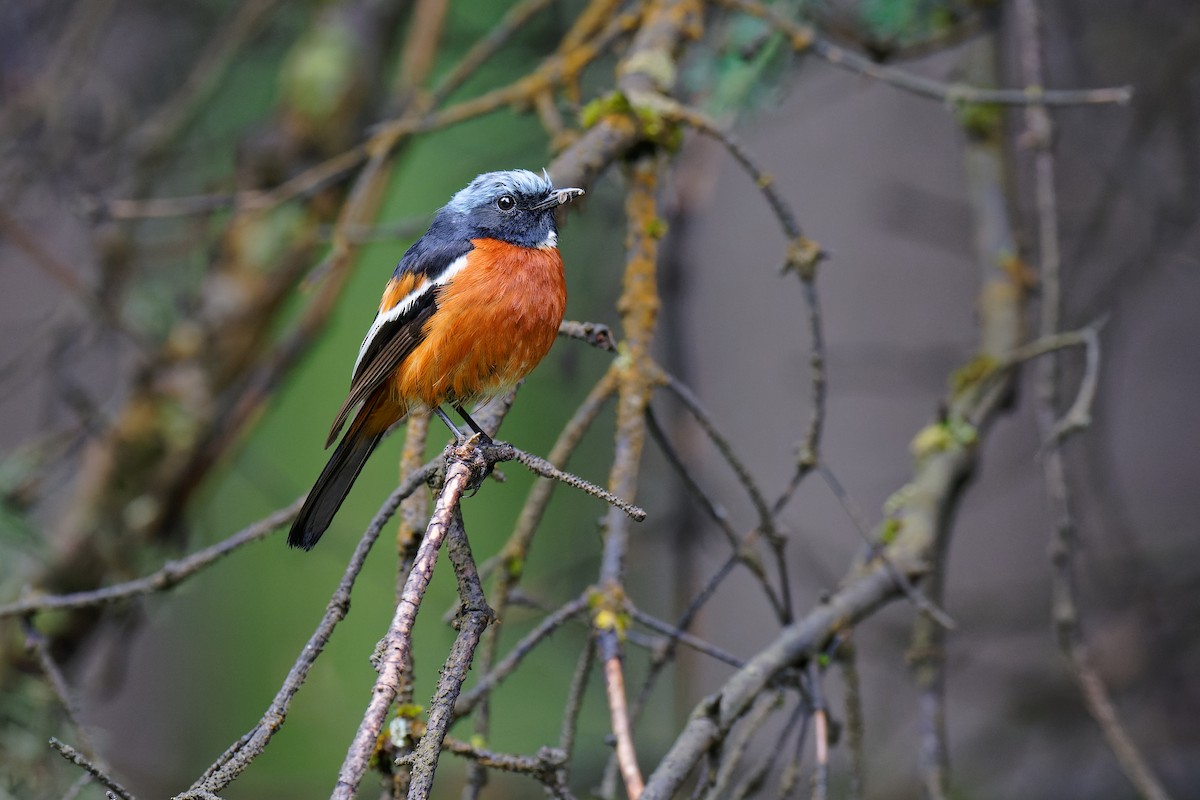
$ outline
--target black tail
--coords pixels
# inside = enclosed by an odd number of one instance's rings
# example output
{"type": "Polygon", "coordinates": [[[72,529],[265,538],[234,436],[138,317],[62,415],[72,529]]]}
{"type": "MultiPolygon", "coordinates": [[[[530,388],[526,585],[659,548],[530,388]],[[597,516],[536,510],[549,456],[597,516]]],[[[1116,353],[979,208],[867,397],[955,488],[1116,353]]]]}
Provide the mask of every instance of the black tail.
{"type": "Polygon", "coordinates": [[[338,445],[307,497],[289,532],[288,545],[308,551],[316,544],[330,524],[334,516],[344,501],[365,463],[382,438],[385,430],[373,435],[361,433],[353,426],[338,445]]]}

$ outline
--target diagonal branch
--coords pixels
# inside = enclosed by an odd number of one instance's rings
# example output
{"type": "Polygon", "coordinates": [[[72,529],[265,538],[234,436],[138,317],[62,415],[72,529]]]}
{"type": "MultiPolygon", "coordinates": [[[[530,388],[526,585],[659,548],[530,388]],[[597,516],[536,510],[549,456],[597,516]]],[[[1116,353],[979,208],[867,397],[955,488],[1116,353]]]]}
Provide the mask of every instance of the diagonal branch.
{"type": "Polygon", "coordinates": [[[402,672],[412,661],[412,632],[423,597],[431,579],[441,545],[451,527],[458,503],[479,467],[478,462],[474,462],[474,448],[469,445],[449,451],[447,457],[446,475],[431,518],[422,540],[391,624],[380,645],[379,675],[375,683],[366,711],[344,759],[331,799],[348,800],[357,796],[359,785],[375,752],[378,738],[393,700],[399,691],[402,672]]]}
{"type": "Polygon", "coordinates": [[[309,671],[326,646],[336,626],[348,612],[352,588],[365,563],[366,558],[383,529],[402,501],[430,479],[436,471],[436,464],[430,463],[413,473],[392,493],[372,519],[354,552],[316,630],[306,643],[272,702],[257,724],[222,754],[188,790],[179,796],[178,800],[197,798],[223,790],[261,753],[284,722],[292,701],[306,678],[309,671]]]}
{"type": "Polygon", "coordinates": [[[29,615],[54,610],[75,609],[113,603],[152,593],[170,589],[243,546],[267,536],[294,518],[303,502],[303,496],[285,508],[278,510],[220,542],[182,559],[171,561],[155,572],[141,578],[95,590],[62,595],[32,596],[0,607],[0,618],[29,615]]]}

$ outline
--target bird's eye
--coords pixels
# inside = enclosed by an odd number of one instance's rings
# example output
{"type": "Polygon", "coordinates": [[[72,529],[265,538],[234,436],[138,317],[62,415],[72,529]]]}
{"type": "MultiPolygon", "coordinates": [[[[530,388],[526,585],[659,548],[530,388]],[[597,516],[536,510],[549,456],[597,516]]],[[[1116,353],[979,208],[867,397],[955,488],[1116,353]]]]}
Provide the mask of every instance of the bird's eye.
{"type": "Polygon", "coordinates": [[[507,212],[512,210],[516,204],[515,198],[510,195],[506,194],[499,197],[496,201],[496,205],[499,210],[503,212],[507,212]]]}

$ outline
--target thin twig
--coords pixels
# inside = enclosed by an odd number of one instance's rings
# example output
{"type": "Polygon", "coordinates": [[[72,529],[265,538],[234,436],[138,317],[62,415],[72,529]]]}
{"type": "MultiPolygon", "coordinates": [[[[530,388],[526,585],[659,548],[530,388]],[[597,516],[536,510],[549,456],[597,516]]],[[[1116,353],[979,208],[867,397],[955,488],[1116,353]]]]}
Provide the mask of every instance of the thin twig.
{"type": "Polygon", "coordinates": [[[129,325],[67,264],[49,250],[44,242],[4,208],[0,206],[0,240],[7,241],[23,253],[31,263],[48,276],[71,296],[87,311],[112,329],[125,335],[134,343],[143,347],[147,344],[142,333],[129,325]]]}
{"type": "Polygon", "coordinates": [[[570,601],[548,616],[531,631],[522,638],[497,665],[486,673],[470,690],[459,697],[454,711],[456,718],[466,716],[520,665],[524,658],[543,641],[573,618],[587,609],[587,597],[583,596],[570,601]]]}
{"type": "Polygon", "coordinates": [[[578,729],[578,724],[588,683],[595,661],[596,646],[594,638],[589,636],[579,657],[568,692],[559,737],[559,748],[567,757],[564,768],[568,765],[573,752],[578,729]]]}
{"type": "Polygon", "coordinates": [[[718,0],[723,4],[763,19],[788,36],[793,48],[801,52],[810,50],[830,64],[891,85],[920,96],[948,103],[987,103],[1001,105],[1042,107],[1129,103],[1133,93],[1131,86],[1075,90],[1046,90],[1039,84],[1032,84],[1023,89],[989,89],[960,84],[949,84],[922,77],[897,68],[881,65],[863,56],[836,45],[820,36],[810,27],[790,20],[774,8],[756,0],[718,0]]]}
{"type": "Polygon", "coordinates": [[[559,470],[547,460],[513,447],[516,460],[535,474],[558,481],[603,500],[635,521],[644,521],[647,515],[644,509],[623,500],[614,494],[576,475],[559,470]]]}
{"type": "Polygon", "coordinates": [[[667,622],[661,620],[635,607],[629,607],[630,616],[636,621],[649,628],[667,636],[669,643],[678,642],[728,665],[738,668],[744,667],[745,661],[722,649],[667,622]]]}
{"type": "MultiPolygon", "coordinates": [[[[1099,353],[1093,333],[1083,387],[1063,423],[1055,420],[1059,395],[1060,368],[1057,354],[1042,362],[1039,376],[1037,418],[1045,445],[1043,467],[1048,494],[1055,518],[1050,547],[1052,564],[1053,614],[1060,644],[1088,707],[1126,775],[1145,800],[1165,800],[1169,795],[1120,720],[1106,686],[1091,663],[1090,649],[1081,630],[1072,566],[1073,547],[1077,532],[1059,439],[1067,431],[1087,424],[1088,407],[1094,394],[1099,353]]],[[[1033,149],[1042,301],[1039,334],[1044,337],[1057,334],[1061,325],[1062,286],[1052,120],[1044,107],[1026,108],[1026,141],[1033,149]]],[[[1021,71],[1026,84],[1039,87],[1044,82],[1041,21],[1037,0],[1016,0],[1021,71]]]]}
{"type": "MultiPolygon", "coordinates": [[[[785,766],[780,779],[780,795],[783,800],[792,800],[800,796],[802,788],[802,767],[806,750],[807,737],[813,716],[810,708],[803,716],[803,721],[789,760],[785,766]]],[[[801,708],[805,708],[807,700],[799,704],[801,708]]]]}
{"type": "MultiPolygon", "coordinates": [[[[647,408],[648,431],[659,446],[669,463],[683,481],[690,494],[696,499],[709,517],[725,535],[733,550],[734,557],[749,569],[762,589],[777,616],[783,619],[785,615],[784,604],[769,582],[757,552],[753,546],[760,528],[755,528],[744,536],[740,535],[731,522],[725,509],[704,491],[667,436],[652,409],[647,408]]],[[[781,568],[786,568],[786,564],[780,564],[781,568]]]]}
{"type": "Polygon", "coordinates": [[[83,753],[88,757],[96,759],[98,755],[89,731],[83,723],[82,710],[64,675],[50,652],[49,643],[44,635],[34,627],[29,618],[23,618],[22,626],[27,648],[33,654],[64,710],[70,723],[74,726],[81,740],[83,753]]]}
{"type": "Polygon", "coordinates": [[[265,748],[275,733],[283,724],[293,699],[329,640],[334,629],[348,612],[352,588],[372,547],[388,521],[404,499],[425,483],[436,471],[436,464],[431,462],[413,473],[390,495],[373,517],[352,555],[317,627],[304,646],[270,705],[257,724],[226,750],[193,784],[188,791],[179,796],[181,800],[221,791],[239,775],[265,748]]]}
{"type": "MultiPolygon", "coordinates": [[[[863,541],[873,552],[878,550],[878,542],[873,540],[862,514],[847,491],[826,462],[822,460],[817,469],[822,478],[852,522],[853,526],[863,541]]],[[[907,598],[921,611],[927,614],[941,626],[952,631],[956,626],[953,619],[913,585],[906,576],[892,565],[883,552],[879,550],[878,554],[892,574],[907,598]]]]}
{"type": "Polygon", "coordinates": [[[77,750],[55,738],[51,738],[48,744],[65,759],[84,769],[97,781],[108,789],[110,797],[120,798],[120,800],[134,800],[133,796],[126,789],[77,750]]]}
{"type": "MultiPolygon", "coordinates": [[[[533,540],[558,482],[544,477],[535,481],[522,508],[512,533],[499,553],[480,568],[483,575],[496,574],[492,602],[498,617],[502,619],[507,611],[511,593],[520,581],[532,547],[533,540]]],[[[615,374],[611,368],[596,384],[563,428],[546,460],[560,468],[565,466],[574,451],[615,389],[615,374]]],[[[480,669],[485,675],[492,670],[499,649],[499,625],[487,631],[482,654],[479,659],[480,669]]],[[[490,723],[490,707],[484,695],[474,716],[474,724],[477,735],[486,738],[490,723]]],[[[468,777],[468,792],[463,800],[471,800],[478,795],[487,776],[482,768],[472,767],[468,777]]]]}
{"type": "Polygon", "coordinates": [[[1082,332],[1085,340],[1085,358],[1084,373],[1074,400],[1064,415],[1053,425],[1047,438],[1056,447],[1060,446],[1071,434],[1089,427],[1091,423],[1091,409],[1098,389],[1101,354],[1099,334],[1097,328],[1089,327],[1082,332]]]}
{"type": "Polygon", "coordinates": [[[76,797],[95,780],[91,774],[85,772],[71,785],[63,795],[61,800],[75,800],[76,797]]]}
{"type": "Polygon", "coordinates": [[[810,712],[805,701],[796,703],[783,728],[775,740],[776,744],[767,748],[768,753],[757,768],[749,771],[742,778],[731,795],[731,800],[742,800],[759,792],[766,784],[769,777],[774,771],[779,758],[783,755],[785,748],[781,746],[792,734],[796,726],[810,717],[810,712]]]}
{"type": "MultiPolygon", "coordinates": [[[[646,432],[645,414],[653,389],[661,378],[652,360],[651,348],[660,300],[657,287],[657,171],[653,155],[638,158],[630,170],[630,186],[625,205],[627,255],[619,307],[624,337],[622,357],[613,362],[618,391],[614,452],[608,483],[615,494],[633,497],[637,489],[646,432]]],[[[599,656],[602,662],[612,730],[616,740],[616,760],[629,800],[636,800],[642,794],[643,784],[632,739],[621,654],[621,639],[614,619],[596,625],[599,656]]],[[[610,509],[603,523],[604,536],[597,590],[611,616],[619,615],[624,596],[623,582],[630,535],[628,521],[610,509]]],[[[659,29],[653,15],[640,31],[632,52],[672,45],[670,38],[658,41],[659,29]]],[[[625,85],[653,81],[653,76],[626,74],[623,79],[625,85]]],[[[610,796],[615,789],[610,778],[601,790],[610,796]]],[[[669,13],[670,2],[654,8],[653,13],[669,13]]]]}
{"type": "Polygon", "coordinates": [[[742,720],[732,731],[723,743],[719,766],[715,777],[705,793],[706,800],[724,800],[730,796],[733,780],[743,772],[742,763],[755,736],[773,715],[780,705],[783,695],[781,691],[769,691],[760,695],[751,706],[742,720]]]}
{"type": "Polygon", "coordinates": [[[476,40],[468,51],[453,68],[440,77],[430,93],[433,106],[439,104],[455,91],[493,55],[497,52],[531,19],[551,4],[552,0],[521,0],[510,6],[500,21],[482,37],[476,40]]]}
{"type": "MultiPolygon", "coordinates": [[[[820,442],[824,426],[826,397],[825,350],[820,298],[816,288],[817,267],[825,255],[819,244],[805,236],[790,205],[777,189],[774,178],[762,169],[747,148],[732,134],[702,112],[669,98],[655,96],[640,99],[666,116],[687,124],[718,141],[752,179],[767,201],[787,240],[784,271],[795,273],[801,280],[809,328],[809,352],[811,409],[807,431],[799,449],[796,470],[788,485],[765,518],[769,520],[777,516],[796,491],[803,479],[816,465],[819,459],[820,442]]],[[[772,536],[772,543],[777,549],[781,548],[780,540],[772,536]]],[[[787,607],[790,611],[790,598],[787,607]]]]}
{"type": "Polygon", "coordinates": [[[754,507],[759,519],[759,527],[761,532],[771,540],[780,535],[775,527],[773,517],[763,494],[745,464],[734,451],[732,444],[719,429],[709,413],[691,389],[672,375],[666,374],[665,379],[665,386],[683,405],[696,421],[725,461],[733,471],[754,507]]]}
{"type": "MultiPolygon", "coordinates": [[[[649,703],[653,689],[666,666],[674,659],[678,643],[670,636],[664,646],[657,648],[653,653],[651,663],[638,694],[630,708],[631,722],[635,724],[649,703]]],[[[738,564],[743,562],[735,551],[722,565],[691,600],[674,627],[674,631],[683,631],[690,627],[696,616],[738,564]]],[[[615,757],[606,767],[606,782],[610,781],[608,775],[616,771],[615,757]]]]}
{"type": "Polygon", "coordinates": [[[0,607],[0,618],[33,614],[54,610],[74,609],[111,603],[172,588],[242,546],[267,536],[294,518],[303,502],[302,496],[285,508],[272,513],[220,542],[182,559],[168,562],[156,572],[135,580],[95,590],[64,595],[32,596],[0,607]]]}
{"type": "Polygon", "coordinates": [[[160,156],[176,138],[219,85],[238,50],[261,29],[275,9],[281,4],[281,0],[249,0],[235,6],[212,36],[186,76],[170,99],[144,120],[130,136],[129,141],[134,143],[138,160],[144,162],[153,160],[160,156]]]}

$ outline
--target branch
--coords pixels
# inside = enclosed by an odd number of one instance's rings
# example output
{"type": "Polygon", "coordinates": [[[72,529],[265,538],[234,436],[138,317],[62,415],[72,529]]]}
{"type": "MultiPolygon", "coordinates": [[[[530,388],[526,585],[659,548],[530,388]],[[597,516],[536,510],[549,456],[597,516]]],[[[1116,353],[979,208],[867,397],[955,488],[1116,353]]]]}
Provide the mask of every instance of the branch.
{"type": "Polygon", "coordinates": [[[498,753],[478,747],[447,737],[445,741],[447,750],[456,755],[469,759],[480,766],[500,771],[526,775],[542,782],[550,796],[562,800],[574,800],[563,776],[567,758],[565,753],[558,748],[542,747],[534,757],[498,753]]]}
{"type": "Polygon", "coordinates": [[[616,495],[576,475],[560,470],[547,460],[508,445],[514,454],[510,456],[536,474],[568,485],[594,497],[601,499],[633,520],[640,522],[645,520],[647,515],[644,509],[626,502],[616,495]]]}
{"type": "MultiPolygon", "coordinates": [[[[1061,649],[1067,658],[1087,706],[1129,780],[1145,800],[1167,800],[1167,792],[1118,717],[1111,696],[1091,662],[1091,654],[1081,628],[1072,570],[1072,552],[1076,531],[1064,460],[1059,446],[1065,433],[1088,424],[1088,408],[1095,393],[1099,356],[1098,341],[1093,330],[1089,344],[1085,378],[1075,402],[1062,421],[1055,421],[1060,375],[1057,355],[1043,362],[1038,382],[1037,423],[1046,442],[1043,467],[1050,502],[1056,519],[1051,537],[1053,613],[1061,649]]],[[[1026,141],[1034,149],[1035,189],[1039,235],[1042,299],[1040,333],[1044,338],[1058,333],[1061,318],[1062,288],[1052,120],[1046,108],[1032,107],[1026,110],[1026,141]]],[[[1021,69],[1026,82],[1037,85],[1044,81],[1040,11],[1036,0],[1017,0],[1016,11],[1019,33],[1021,69]]]]}
{"type": "Polygon", "coordinates": [[[459,633],[441,671],[437,689],[430,705],[426,728],[412,758],[412,776],[409,791],[409,798],[427,798],[432,789],[434,775],[447,730],[455,715],[455,704],[472,663],[475,651],[488,624],[495,618],[486,601],[463,524],[460,509],[455,505],[448,537],[448,551],[457,576],[461,604],[457,624],[459,633]]]}
{"type": "Polygon", "coordinates": [[[837,650],[837,658],[842,670],[845,700],[846,727],[851,768],[847,796],[852,800],[861,800],[865,795],[865,787],[866,763],[863,744],[864,722],[860,676],[857,665],[857,653],[852,637],[846,636],[837,650]]]}
{"type": "Polygon", "coordinates": [[[451,526],[459,500],[473,478],[481,478],[475,448],[469,444],[448,451],[446,475],[431,518],[422,540],[391,624],[380,645],[379,675],[375,683],[366,712],[349,747],[330,798],[338,800],[349,800],[357,796],[358,787],[376,750],[377,740],[392,702],[399,690],[401,674],[411,662],[412,632],[416,617],[433,572],[441,545],[451,526]]]}
{"type": "Polygon", "coordinates": [[[73,609],[112,603],[172,588],[245,544],[264,538],[294,518],[303,502],[302,496],[286,508],[281,509],[250,525],[222,541],[182,559],[168,562],[157,571],[139,579],[95,590],[62,595],[28,597],[10,604],[0,607],[0,618],[42,613],[47,611],[73,609]]]}
{"type": "MultiPolygon", "coordinates": [[[[956,627],[953,619],[933,601],[921,592],[898,570],[890,562],[883,552],[879,556],[907,597],[917,609],[923,612],[945,629],[951,630],[956,627]]],[[[828,464],[823,462],[818,467],[818,471],[852,522],[853,526],[865,544],[872,549],[876,546],[857,506],[828,464]]]]}
{"type": "Polygon", "coordinates": [[[1129,86],[1094,89],[1070,90],[1047,90],[1034,82],[1024,89],[992,89],[935,81],[892,67],[883,66],[863,56],[838,46],[818,35],[814,29],[788,19],[775,9],[755,0],[717,0],[722,4],[763,19],[788,37],[792,47],[799,52],[812,51],[830,64],[891,85],[916,95],[952,104],[977,103],[1017,106],[1067,106],[1109,104],[1127,105],[1132,99],[1133,89],[1129,86]]]}
{"type": "Polygon", "coordinates": [[[825,800],[828,793],[829,768],[828,764],[829,732],[828,710],[825,704],[821,684],[821,671],[815,660],[809,660],[808,665],[808,686],[811,698],[815,732],[815,767],[812,796],[813,800],[825,800]]]}
{"type": "Polygon", "coordinates": [[[781,691],[766,691],[757,698],[738,726],[722,744],[720,762],[717,772],[705,794],[706,800],[723,800],[730,797],[734,779],[743,775],[742,763],[755,736],[772,717],[782,703],[783,696],[781,691]]]}
{"type": "Polygon", "coordinates": [[[387,499],[372,519],[350,559],[341,579],[328,604],[319,625],[304,646],[272,702],[257,724],[230,747],[177,800],[200,798],[223,790],[264,750],[273,736],[283,724],[292,700],[305,680],[309,671],[326,646],[336,626],[348,612],[353,586],[372,547],[388,521],[404,499],[426,483],[436,471],[436,463],[430,463],[412,473],[387,499]]]}
{"type": "Polygon", "coordinates": [[[642,795],[644,785],[637,761],[637,753],[633,741],[626,701],[624,681],[619,652],[614,648],[603,660],[604,675],[613,732],[616,742],[616,751],[617,759],[628,796],[632,800],[638,800],[642,795]]]}
{"type": "Polygon", "coordinates": [[[81,738],[83,749],[86,754],[94,758],[97,753],[90,734],[83,724],[81,709],[61,670],[51,654],[49,644],[45,636],[36,629],[28,618],[23,618],[22,626],[26,641],[26,648],[33,654],[65,712],[69,721],[75,728],[81,738]]]}
{"type": "Polygon", "coordinates": [[[496,666],[489,671],[466,693],[459,697],[455,709],[455,718],[466,716],[518,667],[525,657],[543,641],[573,618],[587,609],[587,597],[583,596],[570,601],[544,619],[531,631],[522,638],[496,666]]]}
{"type": "Polygon", "coordinates": [[[648,780],[642,800],[664,800],[671,797],[705,752],[722,740],[726,733],[781,670],[804,662],[823,647],[835,631],[849,627],[900,593],[887,570],[877,562],[795,623],[785,628],[721,688],[698,706],[672,747],[648,780]]]}
{"type": "Polygon", "coordinates": [[[77,750],[53,737],[49,741],[50,746],[55,750],[65,759],[82,768],[110,791],[106,794],[110,799],[115,798],[122,800],[134,800],[133,796],[122,786],[93,763],[77,750]]]}
{"type": "Polygon", "coordinates": [[[632,619],[649,628],[665,635],[667,639],[657,647],[661,648],[671,646],[676,643],[683,644],[728,665],[739,668],[745,665],[745,661],[710,643],[678,627],[658,619],[635,607],[630,607],[628,611],[632,619]]]}
{"type": "Polygon", "coordinates": [[[772,517],[781,511],[806,475],[815,467],[819,459],[819,446],[824,424],[826,394],[825,351],[822,319],[819,298],[815,285],[818,264],[826,256],[818,243],[804,236],[790,205],[776,188],[774,178],[758,166],[757,161],[736,137],[702,112],[663,95],[640,95],[635,99],[656,112],[688,125],[718,141],[753,180],[767,201],[787,240],[784,272],[794,272],[801,278],[809,325],[810,343],[809,359],[812,408],[808,428],[800,449],[796,472],[787,488],[774,505],[772,517]]]}

